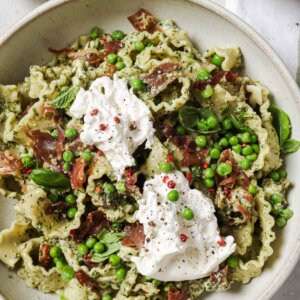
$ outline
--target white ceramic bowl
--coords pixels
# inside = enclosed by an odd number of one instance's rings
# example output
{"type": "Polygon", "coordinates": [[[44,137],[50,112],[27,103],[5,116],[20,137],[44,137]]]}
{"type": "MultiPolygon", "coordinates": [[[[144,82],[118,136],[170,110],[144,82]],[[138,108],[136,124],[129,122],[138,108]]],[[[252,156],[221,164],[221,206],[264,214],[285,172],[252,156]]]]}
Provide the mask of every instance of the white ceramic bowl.
{"type": "MultiPolygon", "coordinates": [[[[40,7],[24,18],[5,35],[0,38],[0,82],[6,84],[21,81],[28,72],[28,67],[34,64],[43,64],[51,58],[51,54],[46,50],[49,46],[60,48],[73,41],[78,35],[88,32],[92,26],[98,25],[108,32],[118,28],[128,32],[134,30],[126,18],[142,6],[161,18],[173,18],[178,25],[186,30],[201,51],[214,45],[225,47],[238,44],[242,49],[247,74],[259,80],[270,89],[278,105],[286,110],[290,116],[294,129],[300,128],[300,95],[298,87],[282,62],[270,47],[265,43],[261,37],[242,21],[221,7],[206,0],[153,0],[149,1],[135,0],[122,1],[118,0],[52,0],[40,7]]],[[[290,204],[295,214],[273,245],[275,252],[267,264],[262,275],[254,280],[249,284],[223,293],[213,293],[205,295],[205,299],[240,300],[246,300],[269,299],[281,285],[290,273],[298,259],[300,248],[300,227],[298,223],[300,216],[300,202],[298,198],[300,194],[300,183],[293,187],[289,195],[290,204]]],[[[55,299],[56,296],[44,295],[38,291],[27,288],[23,281],[19,280],[14,272],[8,270],[0,263],[0,290],[6,298],[12,300],[41,299],[55,299]]],[[[287,166],[289,177],[295,184],[300,181],[300,152],[287,158],[287,166]]],[[[13,217],[12,208],[12,203],[2,198],[0,203],[1,207],[0,229],[8,227],[13,217]]],[[[295,131],[294,137],[300,139],[300,133],[295,131]]]]}

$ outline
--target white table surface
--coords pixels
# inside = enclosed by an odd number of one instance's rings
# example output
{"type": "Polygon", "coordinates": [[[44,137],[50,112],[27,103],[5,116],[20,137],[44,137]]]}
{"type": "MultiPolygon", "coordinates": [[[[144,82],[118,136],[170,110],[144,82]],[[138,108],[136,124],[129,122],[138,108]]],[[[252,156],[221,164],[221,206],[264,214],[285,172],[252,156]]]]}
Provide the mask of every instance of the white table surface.
{"type": "MultiPolygon", "coordinates": [[[[300,45],[300,0],[212,0],[225,7],[240,17],[260,33],[276,51],[282,59],[294,77],[298,79],[298,83],[300,83],[299,53],[300,45]]],[[[15,22],[38,6],[48,1],[46,0],[0,0],[0,35],[15,22]]],[[[300,300],[300,261],[286,282],[271,300],[300,300]]]]}

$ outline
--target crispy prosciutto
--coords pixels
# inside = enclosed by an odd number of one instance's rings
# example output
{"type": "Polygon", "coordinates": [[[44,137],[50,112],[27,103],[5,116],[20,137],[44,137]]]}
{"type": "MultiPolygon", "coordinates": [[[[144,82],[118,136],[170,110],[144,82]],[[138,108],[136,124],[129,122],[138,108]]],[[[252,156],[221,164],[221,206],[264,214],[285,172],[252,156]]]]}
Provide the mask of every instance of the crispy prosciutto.
{"type": "Polygon", "coordinates": [[[100,263],[92,262],[91,258],[92,260],[92,255],[94,254],[90,253],[87,253],[84,257],[84,261],[85,265],[92,268],[93,267],[97,267],[99,264],[100,263]]]}
{"type": "Polygon", "coordinates": [[[22,168],[22,164],[19,158],[18,158],[13,154],[9,151],[7,150],[5,151],[0,151],[0,175],[18,175],[21,168],[22,168]]]}
{"type": "Polygon", "coordinates": [[[225,282],[227,282],[228,268],[228,266],[226,265],[222,267],[216,272],[212,273],[210,276],[210,280],[212,284],[216,285],[220,285],[225,282]]]}
{"type": "Polygon", "coordinates": [[[109,54],[117,52],[121,47],[122,49],[123,44],[119,41],[111,41],[107,42],[105,41],[103,45],[104,49],[104,55],[107,56],[109,54]]]}
{"type": "Polygon", "coordinates": [[[176,286],[171,285],[169,288],[168,293],[168,300],[186,300],[190,299],[190,296],[189,291],[187,286],[185,284],[180,290],[175,287],[176,286]]]}
{"type": "Polygon", "coordinates": [[[213,77],[206,80],[196,81],[194,87],[199,90],[204,90],[207,85],[211,85],[214,86],[218,84],[222,79],[225,75],[227,82],[235,82],[237,78],[240,75],[237,73],[233,73],[229,71],[220,71],[213,76],[213,77]]]}
{"type": "Polygon", "coordinates": [[[68,55],[69,58],[73,60],[79,59],[84,60],[86,60],[89,64],[90,66],[97,67],[104,61],[104,56],[96,53],[94,52],[87,52],[83,50],[82,51],[74,52],[70,52],[68,55]]]}
{"type": "Polygon", "coordinates": [[[70,235],[75,242],[79,242],[84,241],[87,236],[98,234],[102,229],[106,228],[110,228],[110,223],[106,218],[104,213],[100,211],[93,211],[88,214],[85,221],[82,222],[79,228],[70,230],[70,235]]]}
{"type": "Polygon", "coordinates": [[[166,62],[168,63],[163,63],[157,66],[152,69],[151,73],[143,76],[142,79],[146,81],[151,90],[151,92],[154,96],[158,94],[162,91],[171,83],[177,79],[180,75],[181,64],[180,63],[170,62],[166,62]]]}
{"type": "Polygon", "coordinates": [[[39,162],[41,163],[44,161],[51,163],[51,159],[56,158],[62,154],[63,150],[64,133],[63,133],[62,129],[58,126],[58,138],[55,138],[51,136],[48,132],[43,132],[39,130],[31,130],[31,131],[26,128],[25,131],[28,137],[32,138],[32,148],[35,155],[39,162]]]}
{"type": "Polygon", "coordinates": [[[82,269],[79,269],[75,274],[75,275],[77,279],[80,284],[80,285],[84,286],[88,286],[93,292],[97,292],[98,291],[98,287],[96,281],[85,273],[82,269]]]}
{"type": "Polygon", "coordinates": [[[126,225],[124,229],[125,233],[126,233],[126,237],[123,238],[121,242],[122,245],[135,248],[141,248],[143,245],[145,241],[145,236],[143,228],[143,225],[139,223],[135,223],[135,224],[126,225]]]}
{"type": "Polygon", "coordinates": [[[158,19],[145,9],[142,8],[132,15],[128,17],[128,19],[135,29],[140,32],[145,31],[150,32],[148,33],[153,33],[158,30],[157,29],[158,19]]]}
{"type": "Polygon", "coordinates": [[[75,159],[75,163],[74,165],[70,176],[72,189],[78,189],[82,188],[84,181],[85,183],[86,178],[85,171],[84,173],[85,163],[85,159],[82,157],[80,157],[75,159]]]}
{"type": "Polygon", "coordinates": [[[50,255],[50,250],[51,246],[47,243],[43,243],[45,244],[41,244],[39,248],[39,255],[38,259],[39,261],[39,265],[43,267],[47,270],[51,267],[52,261],[52,259],[50,255]]]}
{"type": "Polygon", "coordinates": [[[58,115],[58,111],[56,110],[57,109],[49,105],[45,105],[42,110],[42,116],[44,117],[48,115],[52,115],[52,117],[54,117],[58,115]]]}
{"type": "Polygon", "coordinates": [[[198,150],[193,150],[185,149],[183,152],[183,158],[181,164],[183,166],[189,166],[193,165],[202,164],[205,162],[207,157],[209,153],[209,149],[207,148],[202,148],[198,150]]]}

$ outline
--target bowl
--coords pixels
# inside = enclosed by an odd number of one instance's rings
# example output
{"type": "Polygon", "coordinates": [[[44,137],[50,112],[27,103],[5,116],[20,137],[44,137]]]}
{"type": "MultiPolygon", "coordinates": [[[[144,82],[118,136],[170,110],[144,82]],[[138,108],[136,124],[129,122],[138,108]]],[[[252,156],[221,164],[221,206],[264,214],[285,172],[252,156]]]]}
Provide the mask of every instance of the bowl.
{"type": "MultiPolygon", "coordinates": [[[[207,0],[154,0],[150,1],[134,0],[121,1],[117,0],[52,0],[41,6],[25,17],[0,38],[0,82],[6,84],[20,82],[28,72],[28,67],[34,64],[43,64],[50,60],[52,55],[47,51],[48,47],[62,48],[73,41],[79,35],[88,32],[92,26],[98,25],[108,32],[118,28],[128,32],[134,30],[126,18],[142,6],[162,19],[171,18],[182,28],[186,30],[201,51],[216,45],[223,47],[236,45],[240,46],[244,57],[245,73],[258,80],[269,89],[275,102],[289,114],[294,128],[300,128],[300,95],[298,87],[285,66],[276,54],[257,33],[241,20],[223,8],[207,0]]],[[[291,272],[298,259],[300,250],[300,227],[298,223],[300,216],[300,202],[297,196],[300,195],[300,185],[295,184],[300,181],[300,152],[288,157],[286,161],[289,177],[295,185],[289,193],[290,207],[294,210],[295,214],[283,231],[277,234],[278,238],[273,245],[275,252],[267,263],[261,276],[252,280],[250,284],[236,287],[226,292],[205,294],[205,299],[215,300],[221,298],[225,300],[229,299],[250,300],[269,299],[286,279],[291,272]]],[[[29,299],[57,299],[55,295],[50,296],[26,287],[24,282],[18,278],[14,272],[7,269],[4,265],[0,263],[0,290],[5,297],[10,300],[29,299]]],[[[1,210],[0,229],[8,227],[14,217],[12,208],[15,202],[0,198],[1,210]]],[[[300,132],[294,132],[293,138],[300,138],[300,132]]]]}

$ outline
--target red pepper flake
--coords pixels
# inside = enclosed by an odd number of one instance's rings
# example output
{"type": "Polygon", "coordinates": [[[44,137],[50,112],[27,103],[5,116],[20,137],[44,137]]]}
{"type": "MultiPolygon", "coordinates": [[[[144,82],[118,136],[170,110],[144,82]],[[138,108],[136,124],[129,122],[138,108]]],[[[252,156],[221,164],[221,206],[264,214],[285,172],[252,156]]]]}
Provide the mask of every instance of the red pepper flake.
{"type": "Polygon", "coordinates": [[[192,177],[191,173],[187,172],[189,173],[186,173],[186,178],[188,182],[190,182],[192,178],[192,177]]]}
{"type": "Polygon", "coordinates": [[[242,143],[242,148],[244,148],[248,145],[246,143],[242,143]]]}
{"type": "Polygon", "coordinates": [[[188,239],[188,236],[184,234],[180,234],[180,238],[181,242],[185,243],[188,239]]]}
{"type": "Polygon", "coordinates": [[[95,192],[98,193],[101,191],[101,187],[100,186],[96,186],[95,188],[95,192]]]}
{"type": "Polygon", "coordinates": [[[202,166],[203,169],[207,169],[209,166],[209,164],[208,163],[204,163],[202,166]]]}
{"type": "Polygon", "coordinates": [[[132,179],[128,179],[127,182],[128,185],[133,185],[135,183],[135,179],[133,177],[132,179]]]}
{"type": "Polygon", "coordinates": [[[32,168],[28,167],[24,167],[22,171],[24,172],[22,173],[29,174],[32,172],[32,168]]]}
{"type": "Polygon", "coordinates": [[[96,148],[94,147],[96,146],[92,145],[88,147],[90,148],[89,149],[92,151],[96,148]]]}
{"type": "Polygon", "coordinates": [[[94,116],[98,114],[99,110],[96,108],[94,109],[90,112],[91,117],[92,116],[94,116]]]}
{"type": "Polygon", "coordinates": [[[114,119],[115,123],[118,124],[121,122],[119,118],[120,117],[115,116],[114,119]]]}
{"type": "Polygon", "coordinates": [[[97,152],[99,156],[104,156],[104,152],[102,150],[98,150],[97,152]]]}
{"type": "Polygon", "coordinates": [[[173,189],[175,188],[176,184],[173,180],[170,180],[167,184],[168,188],[173,189]]]}
{"type": "Polygon", "coordinates": [[[174,157],[174,156],[170,154],[168,155],[167,156],[166,162],[167,161],[169,163],[171,163],[173,161],[174,157]]]}
{"type": "Polygon", "coordinates": [[[102,124],[104,123],[100,124],[100,127],[99,127],[101,131],[105,131],[108,126],[107,124],[102,124]]]}
{"type": "Polygon", "coordinates": [[[218,241],[217,244],[222,247],[226,246],[226,244],[225,240],[222,239],[218,241]]]}
{"type": "Polygon", "coordinates": [[[209,193],[215,193],[215,188],[209,188],[209,193]]]}
{"type": "Polygon", "coordinates": [[[136,122],[134,121],[132,121],[129,126],[129,128],[131,131],[136,129],[137,127],[136,122]]]}
{"type": "Polygon", "coordinates": [[[124,172],[124,177],[130,178],[131,176],[132,178],[133,172],[132,168],[126,168],[124,172]]]}
{"type": "Polygon", "coordinates": [[[162,183],[167,183],[167,182],[169,179],[170,178],[166,175],[165,175],[162,180],[164,182],[162,183]]]}

